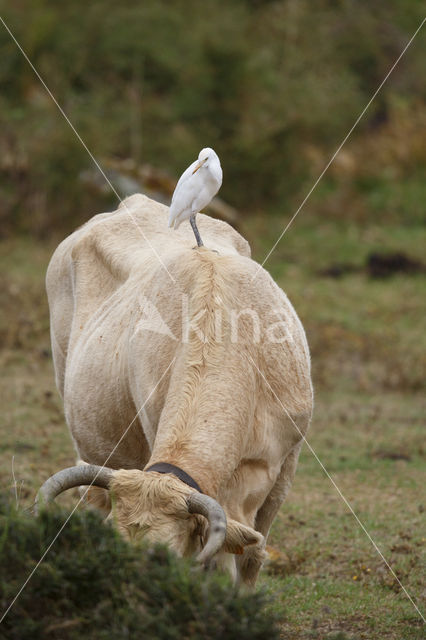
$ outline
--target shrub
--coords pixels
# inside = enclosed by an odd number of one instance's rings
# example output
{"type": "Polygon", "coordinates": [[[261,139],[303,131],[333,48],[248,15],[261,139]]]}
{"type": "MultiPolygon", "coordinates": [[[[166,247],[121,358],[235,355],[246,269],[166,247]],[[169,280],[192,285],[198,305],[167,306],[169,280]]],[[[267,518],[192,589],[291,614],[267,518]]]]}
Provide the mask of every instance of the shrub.
{"type": "MultiPolygon", "coordinates": [[[[166,639],[273,639],[279,637],[274,621],[264,608],[265,598],[262,593],[238,594],[224,576],[203,572],[191,562],[177,558],[166,547],[131,546],[121,539],[112,527],[104,524],[93,511],[81,511],[72,516],[0,626],[0,638],[6,640],[40,640],[50,639],[121,640],[134,637],[159,640],[166,639]]],[[[57,507],[42,512],[38,518],[17,511],[3,495],[0,502],[0,600],[2,612],[6,609],[52,540],[65,522],[67,515],[57,507]]]]}

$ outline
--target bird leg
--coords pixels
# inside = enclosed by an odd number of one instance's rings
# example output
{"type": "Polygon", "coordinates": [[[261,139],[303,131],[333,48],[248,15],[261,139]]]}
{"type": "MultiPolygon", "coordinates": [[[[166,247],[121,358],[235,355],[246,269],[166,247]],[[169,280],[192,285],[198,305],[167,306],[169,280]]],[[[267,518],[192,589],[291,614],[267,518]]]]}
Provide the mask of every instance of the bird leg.
{"type": "Polygon", "coordinates": [[[195,237],[196,238],[198,247],[204,246],[196,224],[195,219],[196,214],[192,214],[190,217],[190,221],[195,237]]]}

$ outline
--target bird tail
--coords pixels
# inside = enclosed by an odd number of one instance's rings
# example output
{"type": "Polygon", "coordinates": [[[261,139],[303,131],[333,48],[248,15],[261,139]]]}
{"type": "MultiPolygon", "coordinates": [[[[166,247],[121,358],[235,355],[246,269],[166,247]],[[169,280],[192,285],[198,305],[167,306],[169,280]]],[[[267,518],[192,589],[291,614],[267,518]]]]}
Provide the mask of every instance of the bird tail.
{"type": "Polygon", "coordinates": [[[181,218],[172,211],[171,210],[169,217],[168,223],[168,227],[177,230],[180,225],[182,221],[182,218],[181,218]]]}
{"type": "Polygon", "coordinates": [[[170,211],[168,222],[168,227],[170,228],[174,228],[175,226],[176,218],[175,214],[171,208],[170,211]]]}

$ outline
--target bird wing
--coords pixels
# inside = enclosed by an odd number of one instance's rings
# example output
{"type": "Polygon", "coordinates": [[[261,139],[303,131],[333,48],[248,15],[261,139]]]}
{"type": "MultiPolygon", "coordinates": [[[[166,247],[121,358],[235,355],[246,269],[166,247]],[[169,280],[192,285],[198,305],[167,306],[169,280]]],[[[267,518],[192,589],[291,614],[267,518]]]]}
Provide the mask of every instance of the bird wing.
{"type": "Polygon", "coordinates": [[[178,216],[179,216],[188,210],[188,218],[191,213],[191,207],[197,192],[197,186],[198,178],[197,174],[192,174],[198,163],[198,159],[188,167],[182,175],[177,184],[172,197],[168,226],[172,228],[178,216]]]}
{"type": "Polygon", "coordinates": [[[192,201],[185,185],[181,185],[178,191],[175,191],[173,199],[170,208],[168,226],[171,227],[173,226],[177,218],[191,208],[192,201]]]}
{"type": "Polygon", "coordinates": [[[175,188],[175,190],[172,197],[172,203],[181,186],[193,175],[193,173],[199,162],[200,161],[196,160],[187,168],[181,176],[175,188]]]}

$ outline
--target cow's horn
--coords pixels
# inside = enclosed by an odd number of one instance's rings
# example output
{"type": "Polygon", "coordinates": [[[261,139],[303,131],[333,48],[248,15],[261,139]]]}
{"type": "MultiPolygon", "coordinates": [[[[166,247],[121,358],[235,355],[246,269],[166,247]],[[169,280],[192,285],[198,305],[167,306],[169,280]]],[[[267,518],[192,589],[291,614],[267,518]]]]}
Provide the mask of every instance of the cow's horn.
{"type": "Polygon", "coordinates": [[[187,500],[189,513],[202,515],[209,521],[209,535],[205,546],[197,558],[199,562],[207,566],[213,557],[223,545],[225,539],[227,522],[225,512],[218,502],[212,498],[206,495],[194,492],[190,494],[187,500]]]}
{"type": "Polygon", "coordinates": [[[82,485],[92,485],[107,489],[109,488],[113,473],[112,469],[96,465],[83,464],[71,467],[62,470],[56,473],[52,476],[42,485],[37,494],[35,505],[37,511],[37,505],[41,503],[47,504],[53,501],[59,494],[68,489],[82,485]]]}

